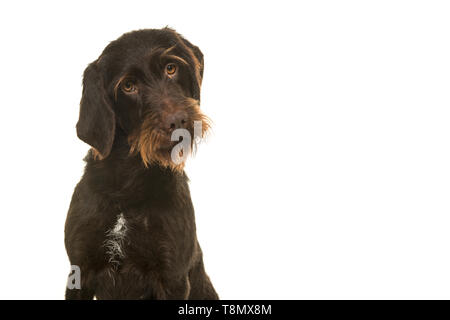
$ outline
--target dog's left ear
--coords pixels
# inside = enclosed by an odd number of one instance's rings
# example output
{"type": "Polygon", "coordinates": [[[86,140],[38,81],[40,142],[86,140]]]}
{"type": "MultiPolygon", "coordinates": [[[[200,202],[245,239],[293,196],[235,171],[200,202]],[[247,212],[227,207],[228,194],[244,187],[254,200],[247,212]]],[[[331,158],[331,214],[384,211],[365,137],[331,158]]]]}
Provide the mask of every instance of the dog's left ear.
{"type": "Polygon", "coordinates": [[[200,89],[202,81],[203,75],[204,65],[204,61],[203,54],[199,48],[191,43],[187,40],[183,38],[183,41],[186,46],[190,49],[194,56],[197,61],[195,61],[199,64],[195,67],[197,68],[195,78],[194,80],[197,82],[197,85],[194,85],[193,92],[193,98],[199,100],[200,98],[200,89]]]}
{"type": "Polygon", "coordinates": [[[96,149],[102,158],[106,158],[110,153],[113,144],[115,132],[115,115],[105,89],[103,77],[96,60],[88,66],[84,72],[83,81],[83,90],[80,105],[80,109],[79,120],[76,126],[77,134],[80,139],[96,149]]]}
{"type": "Polygon", "coordinates": [[[191,45],[191,49],[193,52],[199,63],[199,71],[201,79],[200,79],[201,81],[203,77],[204,63],[203,53],[201,51],[198,47],[193,45],[189,43],[191,45]]]}

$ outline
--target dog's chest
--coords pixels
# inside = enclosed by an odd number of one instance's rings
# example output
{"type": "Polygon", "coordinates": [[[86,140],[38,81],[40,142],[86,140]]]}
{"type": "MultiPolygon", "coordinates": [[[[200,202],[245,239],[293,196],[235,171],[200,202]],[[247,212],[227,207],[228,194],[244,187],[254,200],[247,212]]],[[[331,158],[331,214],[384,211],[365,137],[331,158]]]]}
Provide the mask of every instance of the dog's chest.
{"type": "Polygon", "coordinates": [[[107,231],[106,236],[104,243],[105,251],[109,262],[115,267],[119,266],[121,262],[125,256],[124,252],[125,250],[124,246],[127,234],[128,227],[127,222],[123,213],[120,213],[117,217],[117,219],[114,225],[111,229],[107,231]]]}
{"type": "Polygon", "coordinates": [[[165,269],[169,271],[178,265],[188,264],[193,252],[195,241],[195,226],[193,226],[190,219],[165,219],[164,216],[156,218],[150,215],[128,215],[125,213],[120,213],[117,217],[113,226],[107,231],[103,245],[105,254],[108,262],[112,268],[117,270],[125,267],[136,266],[143,267],[147,269],[165,269]]]}

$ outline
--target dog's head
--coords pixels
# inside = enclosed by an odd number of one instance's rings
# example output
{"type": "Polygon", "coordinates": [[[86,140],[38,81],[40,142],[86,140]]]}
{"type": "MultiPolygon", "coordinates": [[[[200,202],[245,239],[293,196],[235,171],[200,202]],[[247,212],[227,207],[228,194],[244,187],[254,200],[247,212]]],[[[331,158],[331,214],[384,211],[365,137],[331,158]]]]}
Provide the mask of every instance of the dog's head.
{"type": "MultiPolygon", "coordinates": [[[[207,117],[202,114],[199,107],[201,85],[203,73],[203,55],[199,49],[173,30],[166,28],[161,30],[153,29],[136,31],[125,34],[108,45],[98,59],[90,64],[84,72],[82,97],[80,105],[80,116],[77,125],[77,134],[80,139],[92,146],[94,153],[98,159],[105,159],[111,152],[118,133],[126,135],[131,154],[139,154],[146,167],[153,162],[163,166],[178,169],[183,165],[173,161],[173,148],[178,142],[171,139],[174,135],[174,131],[184,131],[190,133],[190,146],[194,141],[194,122],[201,127],[201,135],[210,127],[207,117]]],[[[183,137],[183,134],[176,134],[175,138],[183,137]]]]}

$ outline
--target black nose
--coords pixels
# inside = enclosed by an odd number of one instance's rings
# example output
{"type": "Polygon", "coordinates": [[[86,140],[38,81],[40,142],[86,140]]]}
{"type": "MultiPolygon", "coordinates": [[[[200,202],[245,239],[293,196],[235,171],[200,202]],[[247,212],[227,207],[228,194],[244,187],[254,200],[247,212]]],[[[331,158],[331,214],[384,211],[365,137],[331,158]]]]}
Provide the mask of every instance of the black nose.
{"type": "Polygon", "coordinates": [[[183,111],[175,111],[177,112],[166,114],[163,120],[164,126],[167,131],[171,132],[176,129],[182,128],[186,129],[187,127],[187,113],[183,111]]]}

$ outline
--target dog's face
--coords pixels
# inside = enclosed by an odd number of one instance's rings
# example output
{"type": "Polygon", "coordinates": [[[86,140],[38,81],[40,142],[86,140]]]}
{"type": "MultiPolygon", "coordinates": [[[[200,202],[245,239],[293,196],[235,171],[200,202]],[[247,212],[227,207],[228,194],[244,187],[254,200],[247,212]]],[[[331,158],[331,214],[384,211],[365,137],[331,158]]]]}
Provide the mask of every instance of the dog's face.
{"type": "Polygon", "coordinates": [[[146,166],[153,163],[179,170],[182,165],[174,163],[170,153],[177,141],[171,141],[172,132],[177,129],[185,129],[194,137],[194,121],[201,121],[201,135],[209,128],[207,117],[202,114],[199,107],[201,85],[203,73],[203,56],[200,50],[171,29],[165,29],[140,30],[125,34],[108,45],[98,59],[90,64],[84,72],[83,91],[80,107],[80,116],[77,126],[77,133],[79,138],[92,146],[99,160],[108,157],[114,145],[114,141],[119,133],[126,135],[131,154],[139,154],[146,166]]]}

